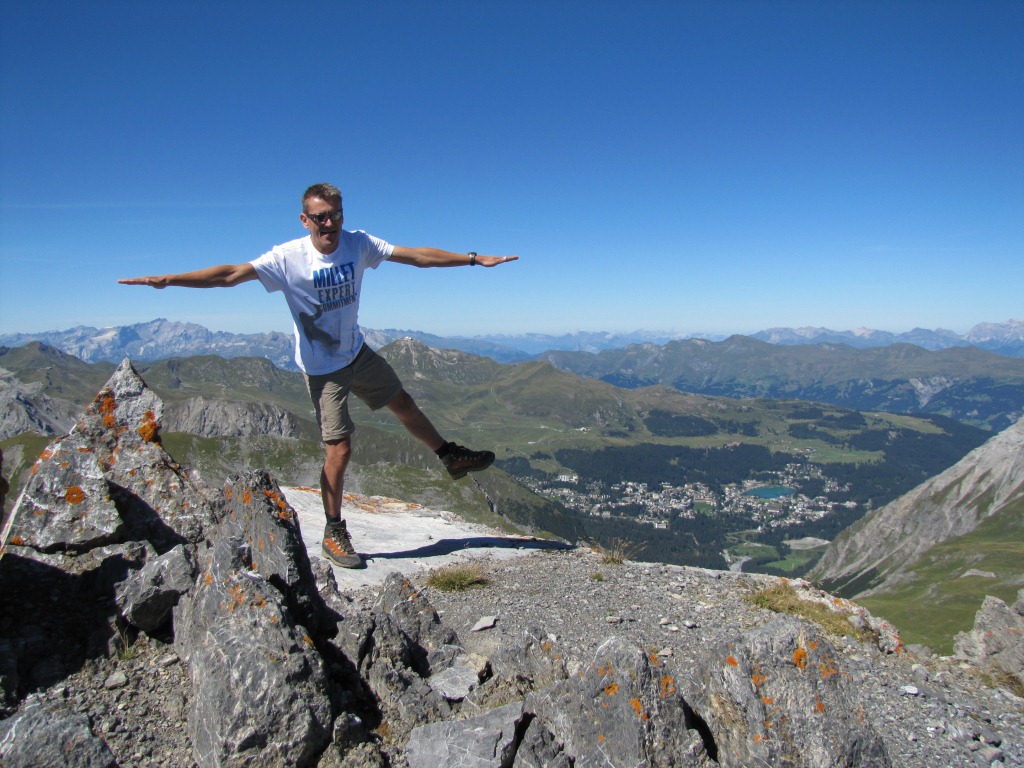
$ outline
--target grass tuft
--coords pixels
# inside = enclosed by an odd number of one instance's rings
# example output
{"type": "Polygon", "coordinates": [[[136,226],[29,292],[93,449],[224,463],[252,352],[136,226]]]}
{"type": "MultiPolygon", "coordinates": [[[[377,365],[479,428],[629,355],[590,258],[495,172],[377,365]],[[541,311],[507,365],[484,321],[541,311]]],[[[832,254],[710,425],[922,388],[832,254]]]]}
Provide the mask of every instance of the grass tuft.
{"type": "Polygon", "coordinates": [[[788,584],[780,584],[762,589],[744,597],[747,601],[759,607],[777,612],[797,616],[817,624],[831,635],[840,637],[851,635],[861,642],[870,643],[877,642],[877,637],[869,630],[855,628],[848,620],[851,613],[843,611],[835,611],[822,604],[802,600],[794,588],[788,584]]]}
{"type": "Polygon", "coordinates": [[[489,582],[479,565],[455,565],[443,566],[430,572],[426,581],[427,585],[440,591],[451,592],[460,592],[479,587],[486,586],[489,582]]]}
{"type": "Polygon", "coordinates": [[[981,674],[982,680],[989,688],[1004,688],[1020,698],[1024,698],[1024,682],[1014,674],[998,668],[994,668],[981,674]]]}
{"type": "Polygon", "coordinates": [[[611,565],[620,565],[633,558],[645,549],[644,545],[619,538],[615,538],[608,547],[598,543],[592,543],[592,549],[601,556],[601,563],[611,565]]]}
{"type": "Polygon", "coordinates": [[[133,659],[140,655],[140,650],[134,642],[129,629],[124,626],[117,626],[117,638],[115,642],[116,648],[116,658],[120,661],[128,661],[133,659]]]}

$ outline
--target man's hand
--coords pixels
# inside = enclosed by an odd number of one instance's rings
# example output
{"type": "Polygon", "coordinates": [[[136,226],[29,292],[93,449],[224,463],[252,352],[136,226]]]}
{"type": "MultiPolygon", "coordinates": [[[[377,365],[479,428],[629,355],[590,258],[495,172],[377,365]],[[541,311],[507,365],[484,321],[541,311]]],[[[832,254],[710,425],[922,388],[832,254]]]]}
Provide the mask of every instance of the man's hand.
{"type": "Polygon", "coordinates": [[[120,279],[116,282],[120,284],[131,285],[145,285],[156,288],[161,289],[165,288],[169,284],[168,280],[168,276],[148,276],[134,278],[120,279]]]}
{"type": "Polygon", "coordinates": [[[421,268],[438,267],[457,267],[471,265],[475,259],[476,264],[486,267],[492,267],[503,263],[517,260],[519,256],[483,256],[466,253],[458,253],[432,248],[412,248],[396,245],[391,256],[386,260],[421,268]]]}
{"type": "Polygon", "coordinates": [[[518,260],[519,256],[486,256],[476,255],[475,260],[476,264],[485,267],[492,267],[506,262],[518,260]]]}

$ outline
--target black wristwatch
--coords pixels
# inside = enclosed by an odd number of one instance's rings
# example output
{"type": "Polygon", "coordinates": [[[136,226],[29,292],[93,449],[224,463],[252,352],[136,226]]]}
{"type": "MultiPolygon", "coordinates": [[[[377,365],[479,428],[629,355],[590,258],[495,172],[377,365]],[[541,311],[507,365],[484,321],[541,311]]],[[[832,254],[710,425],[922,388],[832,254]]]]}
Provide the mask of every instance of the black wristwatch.
{"type": "Polygon", "coordinates": [[[476,266],[476,261],[477,253],[472,251],[467,253],[470,257],[469,264],[471,266],[476,266]]]}

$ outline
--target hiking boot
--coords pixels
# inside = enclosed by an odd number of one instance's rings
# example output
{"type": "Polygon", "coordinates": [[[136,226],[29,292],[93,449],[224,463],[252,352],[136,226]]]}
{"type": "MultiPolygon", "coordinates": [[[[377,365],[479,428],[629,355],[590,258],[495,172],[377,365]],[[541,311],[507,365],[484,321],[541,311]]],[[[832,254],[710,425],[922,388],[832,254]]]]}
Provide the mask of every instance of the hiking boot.
{"type": "Polygon", "coordinates": [[[441,459],[452,479],[459,479],[471,472],[483,470],[490,466],[496,457],[492,451],[473,451],[454,443],[448,443],[448,453],[441,459]]]}
{"type": "Polygon", "coordinates": [[[361,556],[355,552],[347,528],[345,519],[335,523],[328,522],[325,526],[322,547],[322,553],[325,558],[338,567],[347,568],[359,568],[363,563],[361,556]]]}

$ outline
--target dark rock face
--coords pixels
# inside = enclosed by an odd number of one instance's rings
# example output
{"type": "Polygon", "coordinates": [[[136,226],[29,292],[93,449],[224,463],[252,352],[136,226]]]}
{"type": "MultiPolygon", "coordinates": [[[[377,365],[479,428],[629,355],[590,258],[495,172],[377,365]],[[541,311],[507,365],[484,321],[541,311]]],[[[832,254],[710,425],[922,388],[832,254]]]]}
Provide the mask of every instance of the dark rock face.
{"type": "Polygon", "coordinates": [[[2,475],[3,469],[3,453],[0,449],[0,526],[1,528],[5,520],[6,500],[10,488],[8,480],[2,475]]]}
{"type": "Polygon", "coordinates": [[[544,765],[551,761],[586,765],[707,766],[713,763],[673,679],[660,675],[643,650],[620,638],[612,638],[599,648],[595,657],[579,676],[555,684],[528,697],[524,709],[534,716],[526,733],[525,764],[544,765]]]}
{"type": "MultiPolygon", "coordinates": [[[[212,768],[230,766],[567,766],[685,766],[779,764],[798,766],[889,765],[885,751],[869,727],[859,720],[839,658],[827,641],[796,620],[784,619],[748,632],[727,647],[709,648],[692,703],[660,665],[658,656],[621,637],[609,638],[577,674],[569,675],[562,648],[539,627],[529,627],[483,657],[469,652],[412,582],[395,573],[373,601],[340,594],[330,565],[305,553],[297,517],[272,479],[261,471],[230,479],[217,491],[195,481],[163,451],[159,442],[161,405],[126,361],[67,436],[56,441],[42,454],[5,530],[0,566],[0,765],[116,766],[107,719],[44,697],[64,679],[126,649],[141,632],[173,649],[167,664],[180,664],[180,698],[155,702],[174,722],[183,744],[170,763],[212,768]]],[[[120,668],[97,685],[117,690],[130,682],[120,668]]]]}
{"type": "Polygon", "coordinates": [[[722,766],[773,765],[800,765],[824,768],[837,765],[886,766],[891,765],[881,740],[866,723],[841,669],[843,657],[824,636],[802,625],[781,619],[753,630],[717,648],[710,656],[700,709],[716,737],[718,758],[722,766]]]}
{"type": "Polygon", "coordinates": [[[258,755],[264,765],[307,765],[327,744],[333,717],[324,665],[305,629],[296,624],[285,603],[285,595],[253,569],[252,549],[239,538],[222,535],[204,558],[202,572],[194,590],[175,610],[175,641],[180,654],[190,667],[193,691],[192,705],[188,714],[189,728],[197,758],[201,765],[248,765],[258,755]]]}
{"type": "Polygon", "coordinates": [[[37,768],[42,765],[51,768],[118,768],[115,758],[103,740],[92,735],[87,717],[62,707],[48,707],[36,698],[28,701],[22,711],[5,721],[0,722],[0,755],[6,768],[37,768]]]}

